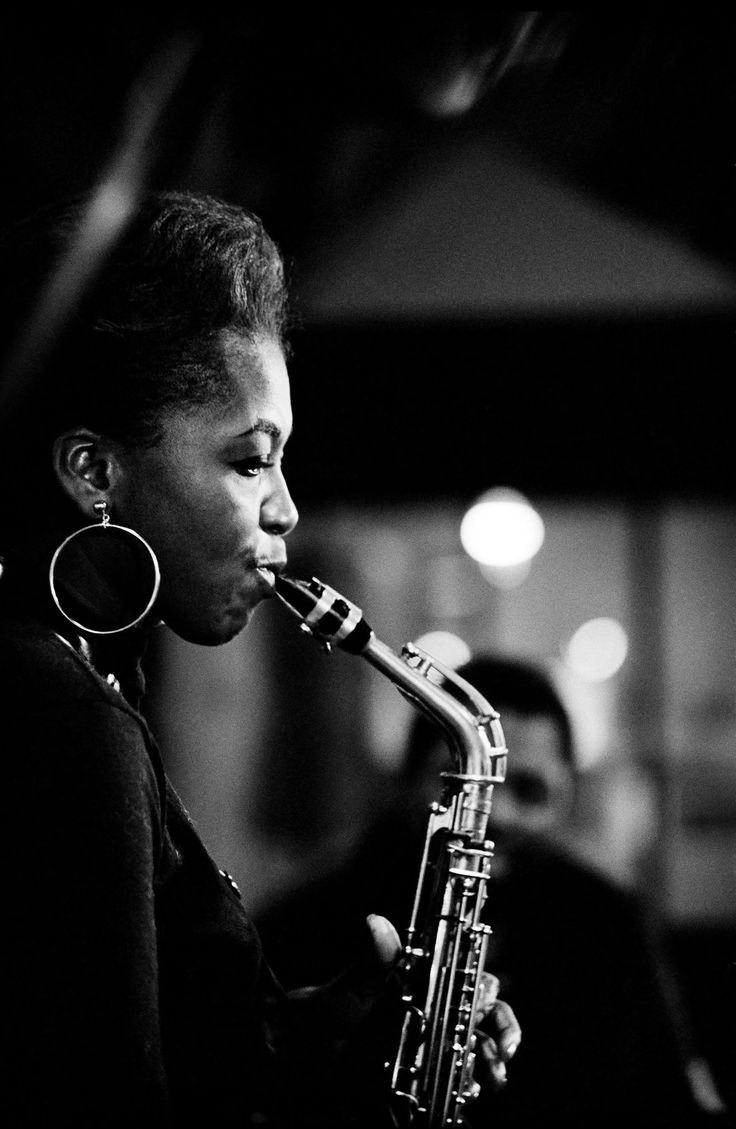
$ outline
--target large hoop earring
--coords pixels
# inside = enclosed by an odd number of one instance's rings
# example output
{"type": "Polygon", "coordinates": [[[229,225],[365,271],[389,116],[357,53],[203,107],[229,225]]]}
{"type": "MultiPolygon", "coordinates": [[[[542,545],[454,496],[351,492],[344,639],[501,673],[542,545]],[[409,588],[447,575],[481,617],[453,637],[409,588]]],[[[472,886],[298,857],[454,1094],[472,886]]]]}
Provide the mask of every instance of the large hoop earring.
{"type": "Polygon", "coordinates": [[[52,596],[57,608],[68,621],[85,633],[104,635],[120,633],[141,623],[152,609],[160,586],[160,572],[157,557],[148,542],[132,529],[111,523],[106,502],[102,501],[93,506],[101,519],[100,524],[83,527],[66,538],[54,553],[49,570],[49,581],[52,596]]]}

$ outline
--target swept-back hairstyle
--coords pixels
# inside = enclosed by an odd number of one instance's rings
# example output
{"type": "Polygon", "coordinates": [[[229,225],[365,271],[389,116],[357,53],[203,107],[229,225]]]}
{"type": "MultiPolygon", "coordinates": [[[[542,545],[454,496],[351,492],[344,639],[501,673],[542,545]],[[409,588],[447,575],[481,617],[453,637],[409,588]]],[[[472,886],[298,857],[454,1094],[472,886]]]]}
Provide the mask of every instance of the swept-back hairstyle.
{"type": "MultiPolygon", "coordinates": [[[[221,359],[214,346],[220,331],[230,327],[252,340],[273,339],[285,347],[287,308],[282,257],[257,217],[243,209],[205,195],[179,192],[156,192],[144,197],[100,263],[94,264],[79,296],[48,349],[22,374],[24,386],[0,433],[0,454],[7,486],[8,468],[21,443],[46,444],[67,427],[81,424],[129,444],[152,445],[159,438],[161,412],[170,407],[200,404],[229,394],[221,359]]],[[[93,211],[89,199],[76,199],[38,213],[9,232],[0,251],[5,356],[18,346],[17,336],[54,278],[58,281],[75,261],[84,266],[85,225],[93,211]]],[[[51,481],[39,473],[40,503],[51,481]]],[[[43,471],[50,476],[50,454],[43,471]]]]}

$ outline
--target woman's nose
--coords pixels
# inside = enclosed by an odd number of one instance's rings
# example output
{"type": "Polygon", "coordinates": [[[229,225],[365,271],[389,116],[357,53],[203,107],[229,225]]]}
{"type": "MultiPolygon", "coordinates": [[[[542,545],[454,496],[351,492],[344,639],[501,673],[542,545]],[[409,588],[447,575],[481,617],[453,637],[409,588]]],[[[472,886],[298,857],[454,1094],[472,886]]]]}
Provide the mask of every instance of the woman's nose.
{"type": "Polygon", "coordinates": [[[268,532],[281,536],[285,536],[293,530],[299,520],[299,515],[290,493],[283,473],[279,470],[273,488],[264,500],[261,511],[261,527],[268,532]]]}

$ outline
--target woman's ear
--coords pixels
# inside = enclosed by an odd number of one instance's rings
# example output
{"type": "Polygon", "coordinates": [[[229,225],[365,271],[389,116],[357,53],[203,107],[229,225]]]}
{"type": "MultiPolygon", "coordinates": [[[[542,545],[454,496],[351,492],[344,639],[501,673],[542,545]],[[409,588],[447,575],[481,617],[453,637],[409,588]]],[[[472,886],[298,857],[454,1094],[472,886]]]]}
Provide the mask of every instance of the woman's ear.
{"type": "Polygon", "coordinates": [[[94,504],[107,500],[116,475],[116,462],[109,446],[100,435],[85,428],[80,427],[68,431],[57,437],[53,445],[53,465],[58,481],[66,494],[87,517],[94,518],[94,504]]]}

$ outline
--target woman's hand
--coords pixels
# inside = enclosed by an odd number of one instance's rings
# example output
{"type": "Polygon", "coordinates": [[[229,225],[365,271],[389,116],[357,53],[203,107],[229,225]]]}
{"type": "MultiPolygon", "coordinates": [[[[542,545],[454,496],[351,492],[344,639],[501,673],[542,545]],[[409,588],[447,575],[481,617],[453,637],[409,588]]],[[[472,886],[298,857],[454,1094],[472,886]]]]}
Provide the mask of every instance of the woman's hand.
{"type": "MultiPolygon", "coordinates": [[[[361,1108],[371,1126],[385,1124],[387,1098],[385,1069],[386,1035],[395,1028],[396,982],[387,993],[402,947],[397,931],[386,918],[372,914],[367,918],[366,942],[353,967],[323,986],[296,989],[288,993],[299,1017],[294,1044],[298,1054],[307,1064],[311,1090],[318,1095],[314,1105],[322,1111],[325,1126],[340,1125],[346,1109],[352,1110],[356,1092],[361,1094],[361,1108]],[[363,1027],[378,1005],[378,1025],[363,1027]]],[[[477,1094],[482,1088],[497,1089],[506,1081],[506,1067],[521,1039],[521,1030],[511,1007],[497,998],[499,983],[497,977],[483,972],[475,1018],[473,1088],[477,1094]]]]}
{"type": "MultiPolygon", "coordinates": [[[[513,1057],[521,1040],[521,1028],[510,1006],[498,998],[499,979],[491,973],[482,972],[478,1006],[474,1020],[475,1025],[474,1044],[475,1061],[474,1078],[478,1089],[488,1085],[495,1089],[502,1087],[507,1082],[506,1065],[513,1057]]],[[[372,939],[374,951],[380,965],[388,971],[398,957],[401,947],[399,937],[394,927],[386,918],[372,914],[367,920],[372,939]]]]}
{"type": "Polygon", "coordinates": [[[507,1082],[506,1065],[514,1055],[521,1039],[521,1028],[510,1006],[497,998],[500,981],[493,975],[484,971],[479,994],[479,1004],[475,1019],[476,1027],[474,1048],[476,1056],[475,1081],[479,1089],[488,1083],[494,1088],[500,1088],[507,1082]],[[484,1023],[484,1029],[479,1028],[484,1023]]]}
{"type": "Polygon", "coordinates": [[[390,921],[383,916],[372,914],[366,920],[373,944],[373,951],[381,966],[388,970],[395,962],[401,950],[401,942],[397,931],[390,921]]]}

